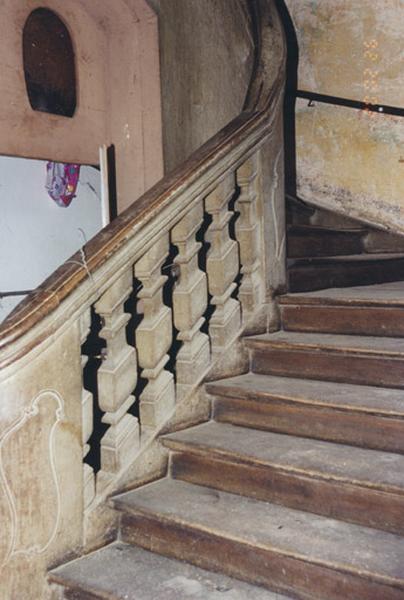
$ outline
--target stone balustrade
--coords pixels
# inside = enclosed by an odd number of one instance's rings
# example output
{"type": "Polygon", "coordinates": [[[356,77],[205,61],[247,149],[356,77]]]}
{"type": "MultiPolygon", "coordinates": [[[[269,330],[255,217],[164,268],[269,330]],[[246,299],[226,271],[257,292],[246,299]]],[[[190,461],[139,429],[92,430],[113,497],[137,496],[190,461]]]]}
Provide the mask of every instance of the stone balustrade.
{"type": "MultiPolygon", "coordinates": [[[[282,194],[282,168],[275,162],[282,144],[282,96],[285,68],[285,48],[281,25],[272,0],[256,0],[265,13],[261,25],[269,30],[261,37],[261,62],[256,66],[263,83],[255,86],[246,110],[191,157],[180,169],[161,181],[94,238],[19,305],[0,327],[0,514],[2,533],[0,541],[0,576],[9,597],[25,597],[19,582],[30,580],[35,597],[47,598],[45,573],[49,566],[73,553],[78,554],[99,531],[114,530],[114,516],[107,511],[105,500],[109,494],[130,484],[137,475],[136,465],[142,464],[138,477],[144,480],[154,475],[143,456],[161,431],[177,419],[180,407],[198,405],[198,394],[204,379],[226,360],[229,350],[254,319],[261,318],[277,286],[282,287],[282,252],[273,252],[265,231],[271,231],[271,239],[284,240],[284,219],[271,217],[270,201],[282,194]],[[88,338],[97,338],[103,350],[97,358],[86,355],[88,338]],[[95,364],[93,376],[86,382],[91,364],[95,364]],[[272,229],[263,225],[269,217],[272,229]]],[[[264,317],[260,326],[264,332],[267,322],[264,317]]]]}

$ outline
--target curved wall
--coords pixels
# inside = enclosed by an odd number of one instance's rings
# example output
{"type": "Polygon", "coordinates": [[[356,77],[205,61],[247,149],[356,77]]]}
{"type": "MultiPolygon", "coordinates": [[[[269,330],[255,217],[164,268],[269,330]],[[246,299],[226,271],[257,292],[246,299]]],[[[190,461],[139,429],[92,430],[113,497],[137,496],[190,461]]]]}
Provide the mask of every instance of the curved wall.
{"type": "Polygon", "coordinates": [[[246,0],[149,0],[149,4],[155,9],[159,17],[161,77],[163,105],[164,152],[166,171],[170,170],[179,164],[201,145],[241,112],[251,78],[254,59],[254,43],[246,0]]]}

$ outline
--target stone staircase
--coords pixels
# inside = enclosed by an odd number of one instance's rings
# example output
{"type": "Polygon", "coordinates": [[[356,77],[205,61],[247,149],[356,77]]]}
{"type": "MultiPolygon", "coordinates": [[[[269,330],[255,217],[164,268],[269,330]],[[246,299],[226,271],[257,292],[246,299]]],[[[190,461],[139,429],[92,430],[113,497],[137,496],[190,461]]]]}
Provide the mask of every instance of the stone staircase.
{"type": "Polygon", "coordinates": [[[404,264],[391,237],[357,227],[339,227],[301,209],[300,220],[316,218],[317,223],[289,223],[289,273],[291,293],[279,298],[282,330],[243,339],[250,357],[250,372],[204,385],[212,400],[211,421],[164,436],[161,441],[170,455],[167,477],[111,498],[110,504],[120,515],[120,541],[52,571],[49,577],[66,599],[158,600],[288,600],[285,596],[305,600],[404,600],[404,284],[404,264]],[[371,235],[375,254],[363,242],[371,235]],[[349,287],[354,282],[373,284],[349,287]],[[384,258],[379,254],[384,242],[384,258]],[[337,284],[345,287],[326,289],[337,284]]]}
{"type": "Polygon", "coordinates": [[[325,210],[311,207],[297,200],[290,199],[287,212],[288,224],[288,280],[290,292],[298,292],[329,288],[355,286],[359,280],[362,285],[395,281],[404,278],[404,237],[374,228],[325,210]]]}

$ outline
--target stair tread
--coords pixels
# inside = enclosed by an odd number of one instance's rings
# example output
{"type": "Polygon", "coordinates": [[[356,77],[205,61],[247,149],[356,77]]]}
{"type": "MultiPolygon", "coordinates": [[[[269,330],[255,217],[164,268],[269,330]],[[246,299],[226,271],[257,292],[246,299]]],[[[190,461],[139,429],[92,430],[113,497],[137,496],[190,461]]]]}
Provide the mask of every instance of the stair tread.
{"type": "Polygon", "coordinates": [[[335,229],[325,226],[317,225],[295,224],[289,224],[287,228],[288,233],[293,235],[296,234],[307,235],[316,234],[323,235],[321,234],[327,235],[329,234],[343,237],[353,235],[361,235],[366,234],[368,230],[365,228],[354,227],[350,228],[346,227],[339,229],[335,229]]]}
{"type": "Polygon", "coordinates": [[[332,288],[323,290],[288,294],[278,298],[280,304],[334,304],[349,305],[356,304],[362,306],[391,306],[404,307],[404,281],[399,282],[383,283],[364,286],[341,288],[332,288]]]}
{"type": "Polygon", "coordinates": [[[116,508],[132,514],[152,516],[162,521],[167,520],[180,526],[191,527],[197,535],[197,531],[212,532],[212,535],[234,540],[247,546],[271,550],[299,559],[353,573],[393,585],[404,586],[404,538],[390,533],[352,524],[273,504],[176,480],[164,479],[116,497],[112,500],[116,508]]]}
{"type": "Polygon", "coordinates": [[[205,449],[211,453],[230,456],[236,460],[274,466],[280,469],[327,479],[352,482],[367,487],[404,494],[404,456],[397,454],[353,447],[347,445],[240,427],[234,425],[217,423],[212,421],[189,429],[164,436],[165,443],[172,449],[183,447],[198,449],[205,449]]]}
{"type": "Polygon", "coordinates": [[[340,265],[341,263],[346,264],[367,263],[372,263],[391,261],[404,260],[404,254],[400,253],[376,253],[368,254],[364,253],[362,254],[330,256],[316,257],[318,256],[310,257],[294,258],[288,259],[289,268],[307,266],[311,267],[316,266],[316,267],[340,265]]]}
{"type": "Polygon", "coordinates": [[[207,391],[212,394],[218,394],[231,398],[243,398],[256,400],[258,395],[260,401],[277,399],[342,409],[353,410],[386,416],[404,417],[404,398],[402,389],[386,388],[377,388],[372,386],[358,385],[317,380],[303,379],[249,373],[246,374],[206,384],[207,391]]]}
{"type": "Polygon", "coordinates": [[[166,600],[223,600],[224,596],[228,600],[288,600],[285,596],[236,580],[227,576],[206,571],[183,562],[167,558],[128,544],[118,542],[90,554],[56,569],[51,572],[51,581],[96,594],[100,598],[111,600],[156,600],[160,598],[166,600]]]}
{"type": "Polygon", "coordinates": [[[279,331],[274,333],[257,335],[245,338],[245,342],[248,347],[264,349],[266,347],[287,347],[318,350],[341,351],[350,353],[371,354],[377,354],[391,357],[404,358],[404,339],[397,338],[351,335],[337,334],[297,332],[279,331]]]}

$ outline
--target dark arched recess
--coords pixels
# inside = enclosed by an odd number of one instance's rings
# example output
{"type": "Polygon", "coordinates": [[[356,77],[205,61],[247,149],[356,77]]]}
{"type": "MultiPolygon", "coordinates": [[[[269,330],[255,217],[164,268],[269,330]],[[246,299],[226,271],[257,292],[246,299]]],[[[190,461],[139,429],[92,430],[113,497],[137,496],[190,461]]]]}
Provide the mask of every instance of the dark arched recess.
{"type": "Polygon", "coordinates": [[[46,8],[39,8],[32,11],[26,21],[23,32],[23,61],[25,78],[28,96],[31,107],[35,110],[72,118],[76,109],[76,82],[75,59],[72,41],[66,26],[56,13],[46,8]]]}

